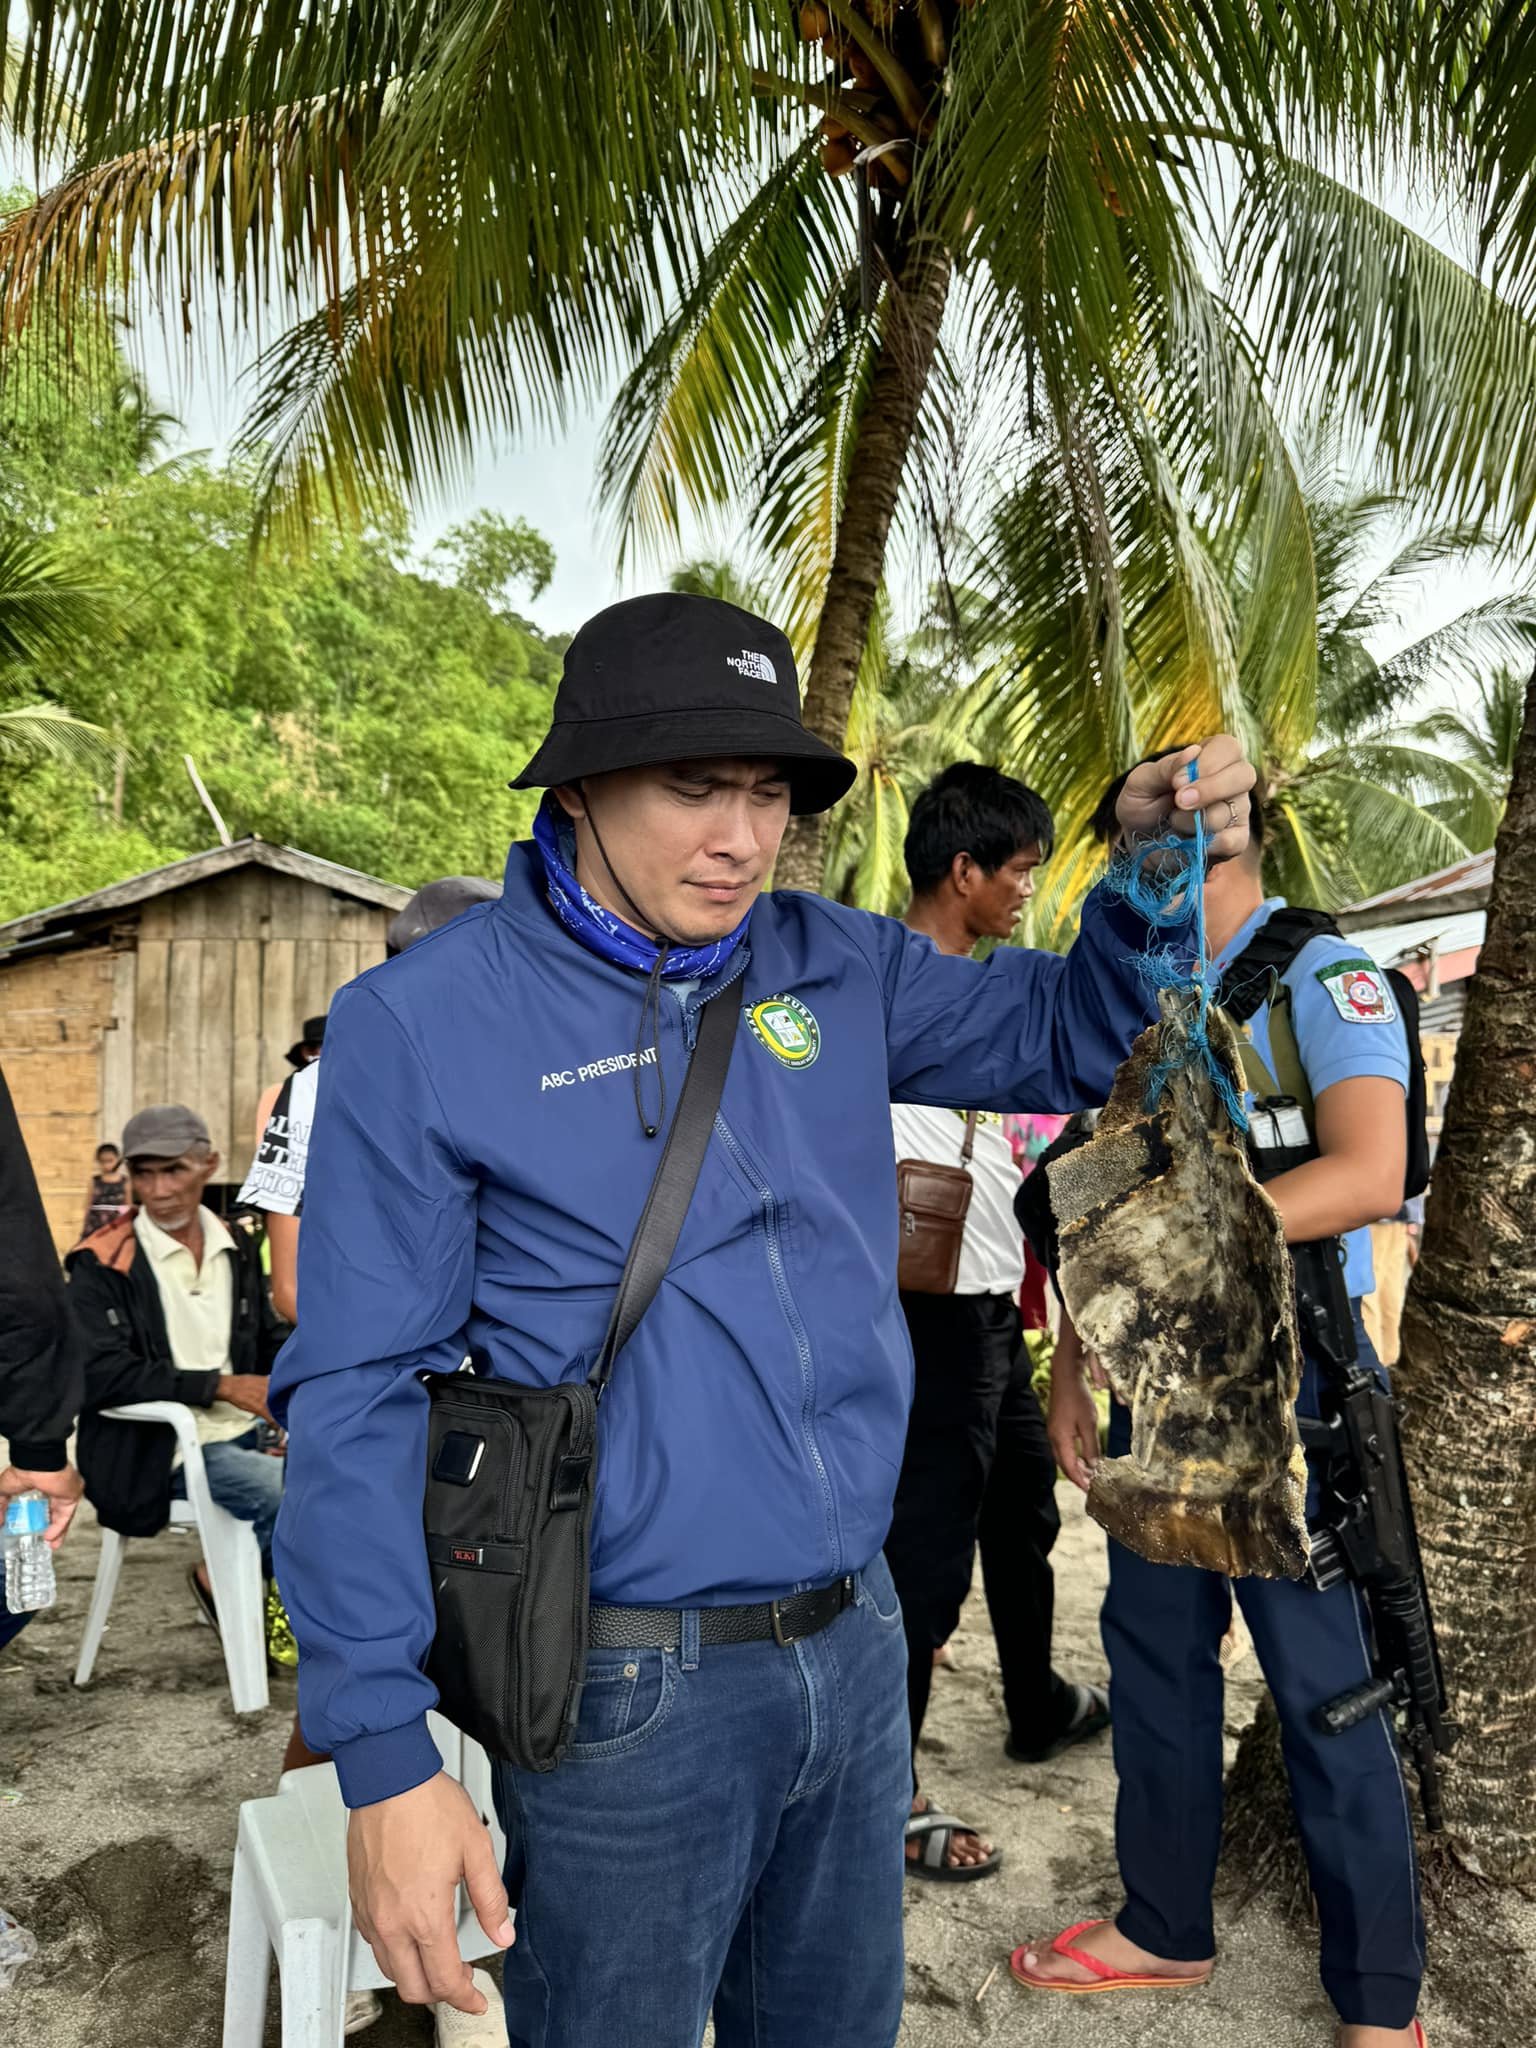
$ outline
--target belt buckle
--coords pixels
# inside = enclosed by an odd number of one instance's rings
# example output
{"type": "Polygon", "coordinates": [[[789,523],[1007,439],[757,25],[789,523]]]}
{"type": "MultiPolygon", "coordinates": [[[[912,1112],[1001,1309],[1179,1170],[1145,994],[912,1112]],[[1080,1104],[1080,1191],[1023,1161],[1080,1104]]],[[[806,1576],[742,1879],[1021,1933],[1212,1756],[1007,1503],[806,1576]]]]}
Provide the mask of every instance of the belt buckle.
{"type": "MultiPolygon", "coordinates": [[[[785,1633],[782,1610],[790,1604],[788,1600],[776,1600],[770,1603],[770,1615],[773,1641],[780,1647],[788,1647],[802,1638],[808,1632],[785,1633]]],[[[821,1590],[839,1595],[839,1613],[852,1604],[856,1596],[853,1574],[846,1575],[833,1586],[821,1590]]],[[[791,1597],[799,1599],[814,1599],[816,1594],[802,1594],[791,1597]]]]}

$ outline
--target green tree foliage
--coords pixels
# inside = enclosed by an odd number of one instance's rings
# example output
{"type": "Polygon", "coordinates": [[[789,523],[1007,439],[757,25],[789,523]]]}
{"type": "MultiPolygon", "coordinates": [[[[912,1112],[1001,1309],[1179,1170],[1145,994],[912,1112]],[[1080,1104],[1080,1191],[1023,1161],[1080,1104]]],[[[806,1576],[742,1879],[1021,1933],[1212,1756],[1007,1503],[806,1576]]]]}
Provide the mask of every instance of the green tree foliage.
{"type": "Polygon", "coordinates": [[[1531,659],[1528,651],[1525,667],[1506,666],[1478,682],[1475,694],[1457,708],[1440,707],[1414,722],[1409,731],[1415,742],[1437,750],[1465,773],[1465,786],[1427,806],[1460,838],[1477,851],[1492,845],[1504,812],[1521,734],[1531,659]]]}
{"type": "Polygon", "coordinates": [[[409,885],[449,872],[499,873],[508,839],[528,824],[532,802],[505,789],[545,728],[560,649],[509,609],[517,584],[540,589],[553,571],[552,550],[530,527],[484,512],[450,532],[432,553],[429,574],[412,564],[402,511],[354,533],[318,520],[302,555],[253,558],[256,465],[187,457],[140,469],[155,452],[160,423],[113,355],[68,366],[51,385],[12,383],[0,422],[0,494],[12,507],[14,541],[0,544],[0,694],[30,647],[32,688],[101,731],[107,751],[86,762],[38,757],[38,738],[60,751],[59,719],[34,709],[25,734],[0,725],[0,916],[15,915],[208,846],[214,833],[182,763],[190,752],[232,834],[258,834],[409,885]],[[64,579],[66,602],[34,587],[45,569],[64,579]],[[92,592],[88,629],[70,611],[77,587],[92,592]],[[33,740],[28,766],[15,739],[33,740]],[[47,537],[25,534],[23,516],[47,537]]]}
{"type": "MultiPolygon", "coordinates": [[[[559,417],[630,368],[605,447],[603,495],[622,527],[672,547],[686,513],[743,507],[797,600],[812,725],[842,740],[893,536],[941,524],[968,430],[985,417],[983,464],[1010,485],[1037,464],[1062,549],[1063,592],[1084,616],[1075,688],[1113,704],[1123,680],[1128,556],[1157,557],[1169,636],[1234,699],[1238,659],[1221,579],[1184,508],[1194,498],[1262,539],[1271,592],[1263,649],[1305,730],[1315,694],[1313,563],[1276,422],[1331,390],[1399,488],[1428,493],[1447,517],[1529,515],[1536,500],[1536,207],[1529,190],[1535,44],[1518,6],[1346,7],[1323,0],[1163,0],[1100,8],[1063,0],[683,0],[675,7],[424,0],[317,10],[290,0],[154,0],[128,10],[60,1],[26,11],[6,89],[13,126],[42,158],[69,157],[69,175],[0,233],[0,306],[12,326],[109,279],[100,251],[152,286],[266,338],[251,424],[277,505],[302,529],[322,498],[354,508],[452,472],[477,434],[559,417]],[[1394,215],[1388,202],[1406,190],[1434,205],[1473,257],[1461,263],[1394,215]]],[[[815,882],[819,826],[800,820],[782,865],[815,882]]]]}
{"type": "Polygon", "coordinates": [[[512,594],[519,585],[526,586],[528,596],[537,597],[547,588],[555,570],[555,554],[549,542],[522,518],[510,521],[495,512],[482,510],[467,521],[451,527],[434,548],[435,557],[449,566],[453,582],[497,612],[508,611],[512,594]]]}
{"type": "MultiPolygon", "coordinates": [[[[1434,870],[1491,844],[1498,811],[1490,772],[1453,710],[1412,717],[1415,701],[1476,705],[1480,688],[1509,664],[1526,674],[1536,626],[1536,593],[1528,582],[1472,605],[1425,633],[1409,629],[1429,575],[1444,587],[1490,558],[1476,526],[1424,520],[1402,496],[1353,486],[1341,477],[1330,440],[1321,436],[1296,468],[1312,567],[1311,687],[1299,701],[1290,664],[1275,661],[1274,603],[1291,610],[1293,594],[1277,592],[1262,526],[1234,538],[1185,509],[1187,559],[1202,561],[1208,607],[1222,616],[1227,656],[1194,631],[1179,592],[1167,584],[1155,535],[1142,533],[1121,563],[1123,661],[1118,679],[1082,689],[1083,664],[1097,629],[1091,605],[1070,593],[1071,526],[1052,516],[1049,484],[1033,481],[1001,504],[968,562],[959,620],[977,679],[945,712],[944,730],[1042,790],[1058,816],[1058,849],[1031,914],[1041,940],[1065,943],[1079,901],[1102,859],[1085,826],[1108,778],[1141,755],[1223,726],[1244,736],[1270,799],[1269,883],[1295,902],[1336,907],[1434,870]]],[[[1518,691],[1489,710],[1507,758],[1517,726],[1518,691]]]]}

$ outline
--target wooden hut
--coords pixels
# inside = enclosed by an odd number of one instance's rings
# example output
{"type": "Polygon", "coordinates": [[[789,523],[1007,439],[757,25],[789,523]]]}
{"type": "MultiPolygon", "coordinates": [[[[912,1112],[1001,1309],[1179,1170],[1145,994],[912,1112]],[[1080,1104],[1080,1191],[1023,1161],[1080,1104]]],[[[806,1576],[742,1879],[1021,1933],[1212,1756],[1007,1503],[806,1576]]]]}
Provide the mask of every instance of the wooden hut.
{"type": "Polygon", "coordinates": [[[386,926],[410,895],[406,889],[291,849],[249,837],[0,926],[0,1059],[40,1183],[56,1241],[62,1249],[79,1233],[96,1144],[119,1139],[128,1116],[150,1103],[181,1100],[204,1115],[222,1160],[213,1199],[222,1201],[240,1185],[251,1159],[258,1097],[289,1070],[284,1057],[305,1018],[325,1012],[336,989],[384,957],[386,926]]]}

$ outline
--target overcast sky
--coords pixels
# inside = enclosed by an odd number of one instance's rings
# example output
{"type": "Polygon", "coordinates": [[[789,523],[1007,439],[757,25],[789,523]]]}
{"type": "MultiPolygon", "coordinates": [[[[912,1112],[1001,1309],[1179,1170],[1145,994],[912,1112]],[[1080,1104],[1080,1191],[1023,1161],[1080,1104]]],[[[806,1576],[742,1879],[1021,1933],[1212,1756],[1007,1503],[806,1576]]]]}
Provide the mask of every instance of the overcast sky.
{"type": "MultiPolygon", "coordinates": [[[[622,588],[614,572],[612,551],[600,541],[592,503],[592,482],[601,412],[595,410],[560,441],[486,447],[462,487],[418,506],[417,538],[426,545],[448,525],[483,507],[528,520],[553,543],[557,558],[556,577],[540,598],[518,606],[546,630],[573,630],[588,615],[620,596],[663,580],[660,575],[632,574],[622,588]]],[[[184,422],[178,448],[225,451],[238,435],[252,386],[237,360],[216,368],[200,356],[188,367],[179,347],[168,352],[160,319],[141,303],[126,338],[129,353],[148,380],[154,399],[184,422]]]]}
{"type": "MultiPolygon", "coordinates": [[[[663,586],[673,562],[632,561],[622,580],[616,572],[613,539],[594,504],[593,481],[601,419],[611,392],[557,438],[486,445],[459,484],[442,493],[422,497],[414,526],[419,544],[428,545],[445,527],[483,507],[526,519],[551,541],[558,559],[554,579],[542,596],[518,603],[544,630],[573,631],[585,618],[620,596],[663,586]]],[[[149,383],[154,399],[184,422],[176,447],[222,453],[235,441],[253,385],[239,355],[220,363],[214,350],[198,348],[189,364],[178,336],[168,348],[163,317],[138,293],[124,342],[149,383]]],[[[1382,655],[1496,592],[1501,583],[1475,563],[1425,576],[1399,630],[1382,640],[1375,650],[1382,655]]],[[[704,537],[693,531],[679,556],[712,551],[704,537]]],[[[163,303],[175,306],[178,294],[172,289],[163,303]]],[[[1443,228],[1434,238],[1449,240],[1443,228]]]]}

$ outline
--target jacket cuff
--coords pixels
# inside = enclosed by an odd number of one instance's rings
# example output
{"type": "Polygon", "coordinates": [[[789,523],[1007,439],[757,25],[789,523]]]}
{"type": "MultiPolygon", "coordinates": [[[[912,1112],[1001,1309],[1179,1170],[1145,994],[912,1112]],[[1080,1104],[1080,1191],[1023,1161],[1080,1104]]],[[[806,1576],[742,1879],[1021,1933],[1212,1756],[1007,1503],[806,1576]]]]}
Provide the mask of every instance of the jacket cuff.
{"type": "Polygon", "coordinates": [[[1101,881],[1093,887],[1082,908],[1086,915],[1091,906],[1117,940],[1142,952],[1146,951],[1150,934],[1154,943],[1177,949],[1188,947],[1193,958],[1194,906],[1192,901],[1185,906],[1182,915],[1165,923],[1152,925],[1118,892],[1101,881]]]}
{"type": "Polygon", "coordinates": [[[441,1758],[424,1717],[400,1727],[375,1733],[361,1735],[335,1745],[333,1755],[344,1803],[349,1809],[376,1803],[408,1791],[436,1775],[442,1768],[441,1758]]]}
{"type": "Polygon", "coordinates": [[[40,1439],[35,1441],[13,1436],[8,1442],[9,1464],[21,1471],[52,1472],[64,1470],[68,1462],[66,1439],[40,1439]]]}
{"type": "MultiPolygon", "coordinates": [[[[215,1369],[203,1376],[204,1384],[202,1391],[189,1403],[194,1406],[209,1407],[218,1399],[217,1389],[222,1373],[215,1369]]],[[[179,1388],[176,1398],[186,1398],[190,1388],[179,1388]]],[[[182,1380],[189,1380],[197,1375],[184,1373],[178,1376],[182,1380]]],[[[257,1418],[252,1417],[253,1423],[257,1418]]]]}

